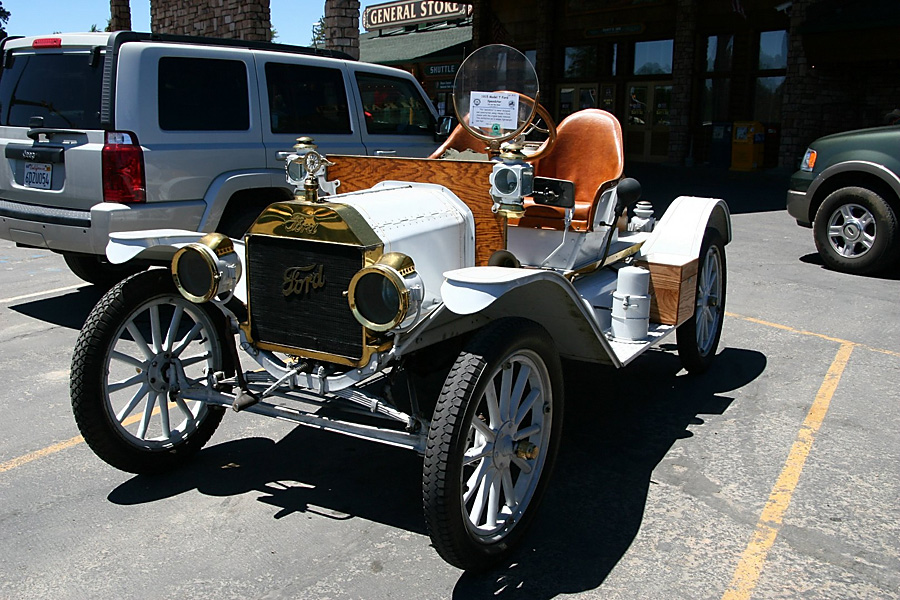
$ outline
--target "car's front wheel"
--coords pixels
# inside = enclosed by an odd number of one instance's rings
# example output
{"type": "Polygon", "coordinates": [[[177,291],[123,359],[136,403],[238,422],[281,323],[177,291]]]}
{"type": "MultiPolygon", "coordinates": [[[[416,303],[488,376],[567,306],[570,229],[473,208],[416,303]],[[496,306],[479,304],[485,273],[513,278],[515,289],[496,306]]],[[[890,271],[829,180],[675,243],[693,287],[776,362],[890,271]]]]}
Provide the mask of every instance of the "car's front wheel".
{"type": "Polygon", "coordinates": [[[814,222],[814,237],[817,249],[825,265],[833,269],[854,274],[866,274],[875,272],[890,266],[900,252],[897,216],[889,204],[877,192],[861,187],[845,187],[832,192],[824,201],[817,211],[814,222]]]}
{"type": "Polygon", "coordinates": [[[423,492],[427,527],[435,548],[444,559],[459,568],[481,570],[509,556],[533,516],[547,483],[559,445],[563,412],[562,372],[559,358],[551,337],[545,330],[530,321],[507,319],[495,323],[476,334],[459,356],[444,383],[429,431],[424,466],[423,492]]]}
{"type": "Polygon", "coordinates": [[[133,473],[156,472],[176,466],[200,449],[209,440],[222,418],[224,408],[184,399],[179,393],[181,384],[204,385],[209,373],[225,369],[222,340],[224,324],[214,308],[189,302],[179,294],[167,270],[155,269],[134,275],[115,286],[101,299],[88,317],[75,346],[71,371],[71,399],[76,422],[86,442],[97,455],[112,466],[133,473]]]}

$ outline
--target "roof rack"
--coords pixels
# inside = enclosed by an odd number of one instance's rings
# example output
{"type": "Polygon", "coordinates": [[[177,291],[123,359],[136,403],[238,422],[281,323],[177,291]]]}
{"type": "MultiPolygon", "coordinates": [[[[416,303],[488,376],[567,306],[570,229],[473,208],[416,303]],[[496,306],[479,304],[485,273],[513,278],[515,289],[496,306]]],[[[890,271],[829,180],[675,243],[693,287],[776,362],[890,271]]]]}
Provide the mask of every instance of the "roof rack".
{"type": "Polygon", "coordinates": [[[116,50],[122,43],[144,41],[210,45],[214,46],[233,47],[280,52],[304,54],[349,60],[356,60],[350,55],[340,51],[310,47],[289,45],[271,42],[209,37],[127,31],[118,31],[111,34],[108,45],[116,50]]]}

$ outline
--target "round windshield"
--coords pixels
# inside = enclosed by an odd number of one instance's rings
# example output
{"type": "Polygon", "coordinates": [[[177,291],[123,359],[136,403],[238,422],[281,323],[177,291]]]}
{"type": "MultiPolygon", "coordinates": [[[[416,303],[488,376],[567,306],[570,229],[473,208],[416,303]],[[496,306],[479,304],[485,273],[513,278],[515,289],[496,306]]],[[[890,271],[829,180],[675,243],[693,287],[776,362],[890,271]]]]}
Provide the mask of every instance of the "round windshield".
{"type": "Polygon", "coordinates": [[[531,62],[519,50],[503,45],[488,45],[478,49],[468,56],[460,67],[455,79],[453,94],[454,109],[461,124],[476,137],[487,140],[505,141],[518,135],[529,125],[535,114],[535,104],[538,100],[539,90],[538,78],[531,62]]]}

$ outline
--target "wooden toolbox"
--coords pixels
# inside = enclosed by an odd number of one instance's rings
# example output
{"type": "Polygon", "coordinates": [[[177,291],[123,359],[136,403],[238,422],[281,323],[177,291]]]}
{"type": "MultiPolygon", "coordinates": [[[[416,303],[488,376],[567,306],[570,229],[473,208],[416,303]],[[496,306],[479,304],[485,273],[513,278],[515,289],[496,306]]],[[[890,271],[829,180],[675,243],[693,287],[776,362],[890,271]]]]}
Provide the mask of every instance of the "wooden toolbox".
{"type": "Polygon", "coordinates": [[[651,254],[647,258],[636,262],[636,266],[650,270],[650,281],[649,292],[651,297],[650,314],[650,322],[674,325],[678,326],[693,315],[696,295],[698,260],[678,255],[660,254],[651,254]]]}

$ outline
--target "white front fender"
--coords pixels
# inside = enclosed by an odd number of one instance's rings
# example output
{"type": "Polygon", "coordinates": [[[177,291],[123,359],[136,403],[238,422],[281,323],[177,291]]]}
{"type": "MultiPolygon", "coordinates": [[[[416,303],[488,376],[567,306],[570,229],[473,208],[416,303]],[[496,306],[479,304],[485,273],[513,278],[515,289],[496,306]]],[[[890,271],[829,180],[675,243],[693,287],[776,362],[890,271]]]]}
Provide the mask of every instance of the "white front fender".
{"type": "Polygon", "coordinates": [[[522,269],[488,266],[467,268],[444,272],[445,280],[441,287],[441,297],[447,309],[459,315],[481,314],[491,320],[507,317],[521,317],[538,323],[552,336],[560,354],[565,357],[622,366],[603,334],[593,308],[581,299],[571,282],[557,272],[550,270],[522,269]]]}
{"type": "Polygon", "coordinates": [[[484,267],[471,267],[444,272],[445,280],[441,287],[441,299],[453,313],[465,315],[480,312],[509,291],[538,280],[560,279],[559,275],[550,271],[517,269],[503,267],[488,266],[484,267]]]}
{"type": "MultiPolygon", "coordinates": [[[[167,229],[157,229],[155,230],[132,231],[111,233],[106,249],[106,255],[109,261],[114,264],[120,264],[136,258],[158,261],[170,261],[178,249],[191,243],[199,241],[206,233],[187,230],[167,229]]],[[[247,296],[244,280],[246,269],[241,268],[241,279],[237,284],[233,295],[246,304],[247,296]]],[[[243,264],[245,256],[243,243],[239,240],[232,240],[236,253],[243,264]]]]}

